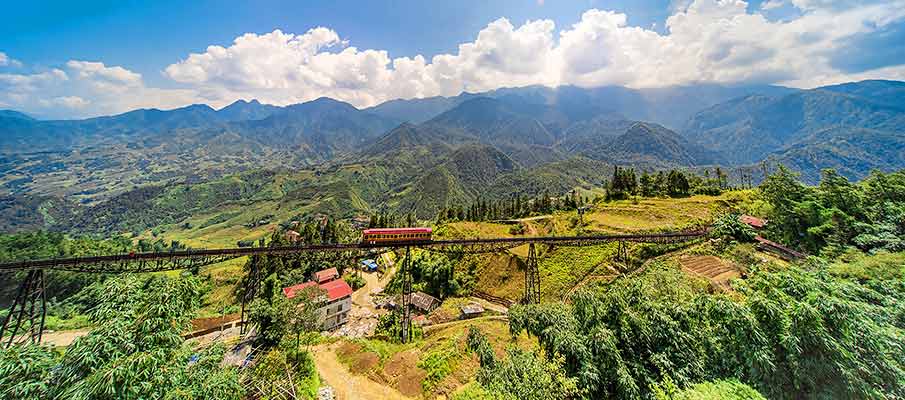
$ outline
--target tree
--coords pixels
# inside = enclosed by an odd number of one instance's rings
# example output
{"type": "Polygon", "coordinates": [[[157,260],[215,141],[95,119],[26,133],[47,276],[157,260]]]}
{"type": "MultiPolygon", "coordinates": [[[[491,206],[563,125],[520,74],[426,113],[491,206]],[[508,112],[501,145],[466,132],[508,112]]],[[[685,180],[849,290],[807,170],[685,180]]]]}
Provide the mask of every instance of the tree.
{"type": "Polygon", "coordinates": [[[300,345],[300,337],[304,334],[320,331],[322,324],[318,310],[323,304],[325,294],[324,290],[316,286],[311,286],[295,293],[293,299],[289,302],[288,323],[289,325],[288,330],[296,335],[296,353],[300,345]]]}
{"type": "Polygon", "coordinates": [[[657,189],[655,185],[655,178],[651,177],[647,172],[643,172],[641,176],[639,181],[640,189],[642,196],[647,197],[653,197],[657,194],[657,189]]]}
{"type": "Polygon", "coordinates": [[[690,187],[688,180],[685,176],[685,174],[680,171],[674,170],[670,170],[667,176],[667,192],[670,197],[684,197],[689,195],[690,187]]]}
{"type": "Polygon", "coordinates": [[[588,398],[643,398],[651,395],[653,385],[668,378],[679,387],[717,379],[737,379],[771,398],[896,398],[905,395],[905,354],[901,350],[905,285],[842,280],[820,271],[813,272],[792,267],[773,273],[750,266],[748,279],[734,283],[738,296],[712,295],[671,265],[655,264],[633,279],[614,281],[603,291],[580,290],[567,303],[515,306],[510,309],[510,331],[515,335],[525,331],[537,337],[549,360],[561,357],[567,376],[577,379],[577,387],[588,398]]]}
{"type": "Polygon", "coordinates": [[[742,221],[738,213],[725,213],[718,217],[714,222],[712,230],[712,235],[720,238],[742,242],[752,242],[756,236],[756,232],[748,225],[742,221]]]}
{"type": "Polygon", "coordinates": [[[292,302],[283,294],[281,282],[275,273],[264,279],[261,285],[261,295],[254,299],[248,307],[248,313],[249,321],[256,326],[260,341],[266,346],[273,346],[279,343],[283,336],[288,332],[292,302]]]}
{"type": "Polygon", "coordinates": [[[812,190],[806,187],[798,181],[797,176],[781,164],[776,172],[768,176],[760,186],[760,193],[767,202],[772,205],[770,214],[768,216],[770,222],[767,228],[769,233],[781,242],[793,246],[801,243],[807,232],[807,227],[812,225],[807,223],[806,206],[801,203],[813,197],[812,190]]]}
{"type": "Polygon", "coordinates": [[[3,373],[0,379],[0,393],[10,395],[18,393],[36,395],[29,398],[104,399],[156,399],[169,398],[202,399],[211,398],[240,399],[244,394],[236,370],[219,366],[226,349],[221,346],[210,346],[197,351],[183,344],[182,335],[200,300],[200,282],[192,276],[177,279],[157,277],[146,279],[131,277],[112,279],[107,282],[99,303],[89,315],[96,327],[87,335],[76,339],[60,358],[49,348],[34,345],[0,351],[0,371],[18,371],[12,374],[3,373]],[[18,363],[26,359],[31,363],[24,371],[18,363]],[[6,377],[14,377],[15,381],[8,381],[6,377]]]}
{"type": "Polygon", "coordinates": [[[472,326],[468,331],[467,344],[468,350],[477,354],[481,364],[477,379],[480,384],[497,398],[509,400],[537,400],[564,399],[576,396],[578,392],[575,379],[567,377],[562,367],[562,359],[545,360],[532,352],[516,348],[507,349],[507,357],[502,360],[498,360],[484,334],[472,326]]]}

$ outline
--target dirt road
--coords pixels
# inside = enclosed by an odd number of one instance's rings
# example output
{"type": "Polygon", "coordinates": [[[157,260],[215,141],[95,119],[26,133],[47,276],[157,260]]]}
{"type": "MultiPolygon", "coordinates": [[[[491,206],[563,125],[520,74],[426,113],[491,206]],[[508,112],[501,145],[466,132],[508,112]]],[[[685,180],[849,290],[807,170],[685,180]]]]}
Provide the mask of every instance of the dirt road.
{"type": "Polygon", "coordinates": [[[391,387],[382,385],[373,381],[362,375],[354,375],[340,363],[335,352],[337,344],[313,347],[312,351],[317,369],[324,384],[333,387],[337,400],[353,400],[357,399],[368,400],[378,400],[409,399],[391,387]]]}
{"type": "Polygon", "coordinates": [[[390,281],[395,271],[395,267],[389,258],[384,255],[384,261],[386,266],[386,271],[381,278],[376,272],[368,273],[362,273],[365,283],[365,285],[357,290],[352,294],[352,307],[349,313],[347,323],[332,333],[333,336],[354,337],[366,337],[372,335],[376,328],[379,316],[386,312],[375,307],[375,305],[372,299],[372,295],[382,292],[387,283],[390,281]]]}
{"type": "Polygon", "coordinates": [[[86,328],[87,329],[69,330],[65,331],[45,332],[42,336],[42,343],[63,347],[69,346],[76,338],[87,335],[91,330],[86,328]]]}

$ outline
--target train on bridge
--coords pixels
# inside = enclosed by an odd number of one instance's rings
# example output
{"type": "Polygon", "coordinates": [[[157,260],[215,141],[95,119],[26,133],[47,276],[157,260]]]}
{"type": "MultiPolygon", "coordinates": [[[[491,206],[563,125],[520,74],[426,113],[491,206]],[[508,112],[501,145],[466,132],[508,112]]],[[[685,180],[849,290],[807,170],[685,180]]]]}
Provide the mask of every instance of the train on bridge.
{"type": "Polygon", "coordinates": [[[415,244],[431,242],[432,238],[432,229],[427,227],[414,227],[410,228],[383,228],[365,229],[362,234],[362,244],[374,245],[383,244],[393,244],[410,243],[415,244]]]}

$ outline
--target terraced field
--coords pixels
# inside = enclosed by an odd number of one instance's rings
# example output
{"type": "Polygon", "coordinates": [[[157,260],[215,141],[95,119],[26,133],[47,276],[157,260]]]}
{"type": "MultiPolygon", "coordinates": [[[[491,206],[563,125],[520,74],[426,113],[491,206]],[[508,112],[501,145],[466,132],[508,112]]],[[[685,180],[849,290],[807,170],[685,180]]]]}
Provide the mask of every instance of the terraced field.
{"type": "Polygon", "coordinates": [[[710,281],[717,286],[727,290],[729,289],[731,280],[740,277],[740,273],[735,267],[715,256],[685,256],[679,259],[679,261],[683,268],[683,270],[692,275],[706,279],[710,281]]]}

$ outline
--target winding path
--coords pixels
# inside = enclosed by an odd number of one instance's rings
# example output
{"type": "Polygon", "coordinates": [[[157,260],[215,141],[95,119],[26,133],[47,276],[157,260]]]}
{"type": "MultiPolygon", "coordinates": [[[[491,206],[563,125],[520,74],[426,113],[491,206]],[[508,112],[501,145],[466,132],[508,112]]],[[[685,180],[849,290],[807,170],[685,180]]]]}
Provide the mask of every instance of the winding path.
{"type": "Polygon", "coordinates": [[[335,352],[337,344],[323,345],[312,348],[315,364],[323,384],[331,386],[334,390],[337,400],[353,400],[357,399],[368,400],[383,400],[410,399],[395,389],[375,382],[365,376],[352,374],[339,360],[335,352]]]}

